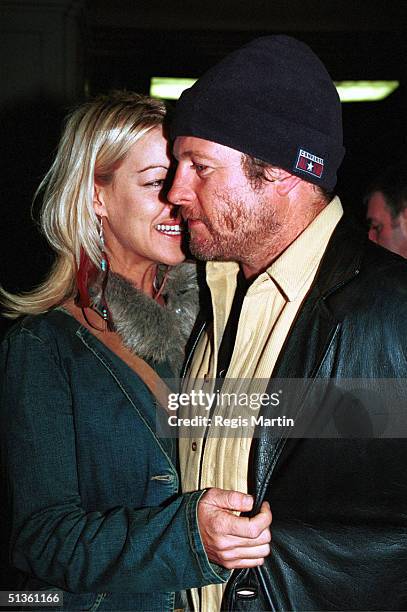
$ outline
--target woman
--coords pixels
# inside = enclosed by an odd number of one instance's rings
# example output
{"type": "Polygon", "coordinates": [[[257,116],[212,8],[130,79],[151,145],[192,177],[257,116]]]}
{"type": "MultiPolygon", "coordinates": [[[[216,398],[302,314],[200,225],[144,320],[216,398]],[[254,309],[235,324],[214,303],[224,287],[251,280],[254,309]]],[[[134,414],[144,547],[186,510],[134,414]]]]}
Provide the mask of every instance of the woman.
{"type": "Polygon", "coordinates": [[[164,131],[165,107],[161,102],[132,93],[120,93],[80,106],[67,121],[54,164],[42,184],[45,188],[41,228],[58,256],[48,277],[38,289],[21,296],[1,292],[9,317],[30,314],[10,332],[3,344],[1,362],[4,379],[0,420],[1,460],[10,516],[10,557],[20,580],[7,588],[30,590],[63,589],[65,610],[170,610],[182,606],[182,589],[222,581],[205,555],[196,521],[197,505],[202,492],[179,495],[174,441],[156,436],[156,405],[137,368],[148,362],[160,376],[171,376],[179,369],[184,345],[196,315],[196,290],[185,267],[181,245],[182,233],[178,213],[166,199],[163,190],[171,160],[164,131]]]}

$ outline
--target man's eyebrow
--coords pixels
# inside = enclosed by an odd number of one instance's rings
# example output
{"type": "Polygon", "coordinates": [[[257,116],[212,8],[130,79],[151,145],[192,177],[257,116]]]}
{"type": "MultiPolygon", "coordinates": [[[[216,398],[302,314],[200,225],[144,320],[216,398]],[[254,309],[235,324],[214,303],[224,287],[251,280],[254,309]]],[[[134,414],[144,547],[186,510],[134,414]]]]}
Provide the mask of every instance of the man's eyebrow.
{"type": "Polygon", "coordinates": [[[204,152],[199,150],[194,149],[192,150],[183,151],[181,155],[177,156],[176,155],[177,159],[183,159],[189,157],[198,157],[214,163],[218,163],[216,162],[220,161],[216,159],[204,152]]]}
{"type": "Polygon", "coordinates": [[[144,168],[137,171],[137,173],[141,173],[146,171],[150,169],[161,168],[168,170],[168,168],[170,167],[159,164],[155,165],[150,165],[144,168]]]}

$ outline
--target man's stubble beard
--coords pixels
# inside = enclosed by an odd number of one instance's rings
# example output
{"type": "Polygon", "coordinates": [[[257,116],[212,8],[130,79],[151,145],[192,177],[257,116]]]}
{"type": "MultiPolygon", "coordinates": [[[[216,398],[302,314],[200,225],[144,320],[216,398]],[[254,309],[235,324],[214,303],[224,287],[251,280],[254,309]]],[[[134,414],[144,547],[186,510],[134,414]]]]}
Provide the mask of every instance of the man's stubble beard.
{"type": "Polygon", "coordinates": [[[275,205],[259,193],[256,197],[257,203],[255,208],[249,208],[244,200],[231,197],[230,193],[223,193],[215,192],[216,204],[213,209],[215,218],[213,221],[200,215],[199,219],[204,223],[210,236],[204,239],[196,237],[191,234],[189,247],[193,255],[200,259],[207,260],[232,261],[250,264],[257,259],[260,253],[266,251],[276,239],[281,229],[281,224],[277,221],[275,205]]]}

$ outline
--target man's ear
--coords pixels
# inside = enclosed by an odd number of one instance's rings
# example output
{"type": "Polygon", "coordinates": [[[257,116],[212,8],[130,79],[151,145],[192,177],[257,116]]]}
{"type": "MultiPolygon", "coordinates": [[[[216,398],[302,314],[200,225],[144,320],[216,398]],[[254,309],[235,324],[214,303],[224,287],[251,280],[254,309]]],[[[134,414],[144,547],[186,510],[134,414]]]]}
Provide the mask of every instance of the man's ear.
{"type": "Polygon", "coordinates": [[[287,196],[291,190],[297,186],[301,180],[300,178],[281,168],[275,168],[271,167],[265,169],[265,176],[270,182],[275,183],[276,192],[281,196],[287,196]]]}
{"type": "Polygon", "coordinates": [[[403,234],[407,241],[407,207],[401,211],[401,212],[399,216],[400,224],[403,234]]]}
{"type": "Polygon", "coordinates": [[[104,189],[101,185],[94,184],[94,189],[93,204],[96,215],[100,217],[106,217],[108,216],[106,207],[105,202],[104,193],[104,189]]]}

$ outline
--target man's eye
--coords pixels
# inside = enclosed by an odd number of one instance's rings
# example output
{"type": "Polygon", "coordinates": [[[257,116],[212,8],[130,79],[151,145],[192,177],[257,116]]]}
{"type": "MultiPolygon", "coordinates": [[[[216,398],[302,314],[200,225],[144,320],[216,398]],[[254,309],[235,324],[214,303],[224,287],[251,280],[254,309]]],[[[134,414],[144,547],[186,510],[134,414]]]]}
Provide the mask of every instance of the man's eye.
{"type": "Polygon", "coordinates": [[[208,168],[208,166],[202,164],[196,163],[193,162],[192,165],[198,174],[201,174],[205,172],[208,168]]]}

